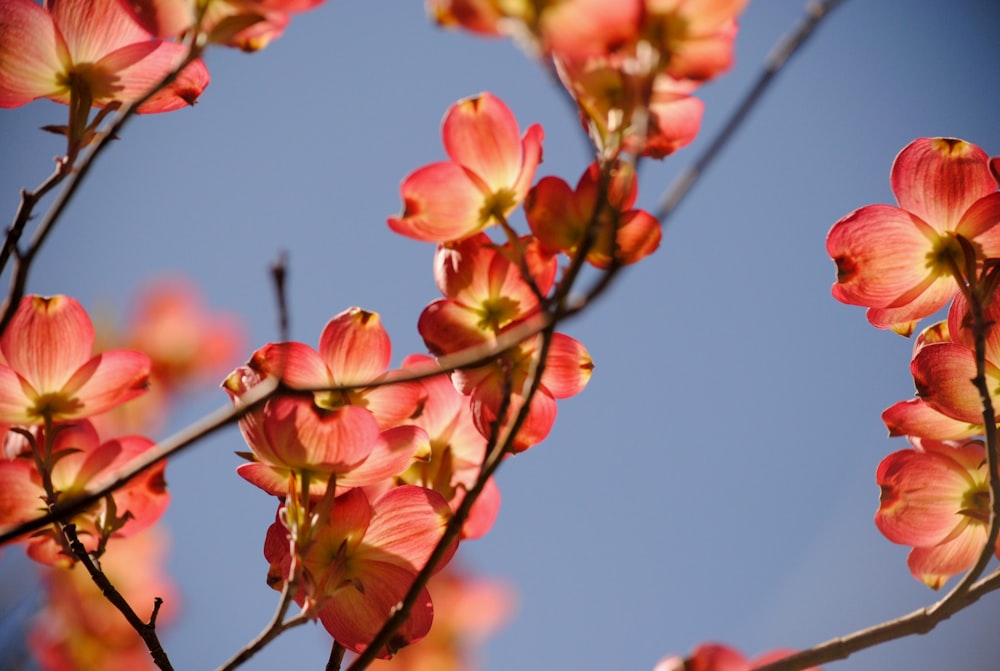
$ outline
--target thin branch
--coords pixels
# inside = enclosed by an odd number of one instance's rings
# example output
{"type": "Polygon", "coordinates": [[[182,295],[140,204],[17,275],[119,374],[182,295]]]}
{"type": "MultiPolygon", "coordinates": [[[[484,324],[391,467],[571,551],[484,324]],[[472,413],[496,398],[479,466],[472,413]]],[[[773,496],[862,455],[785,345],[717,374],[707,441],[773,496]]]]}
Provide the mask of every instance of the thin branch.
{"type": "Polygon", "coordinates": [[[57,166],[53,173],[33,191],[22,190],[20,203],[13,222],[7,232],[2,250],[0,254],[0,274],[4,270],[11,255],[16,253],[18,244],[27,224],[31,220],[34,208],[45,195],[63,181],[72,172],[72,165],[67,157],[56,158],[57,166]]]}
{"type": "Polygon", "coordinates": [[[284,341],[289,340],[289,315],[287,299],[287,284],[288,256],[286,251],[280,251],[277,260],[271,265],[271,275],[275,290],[279,321],[279,340],[284,341]]]}
{"type": "Polygon", "coordinates": [[[108,494],[120,488],[151,467],[223,427],[234,422],[271,396],[279,386],[275,379],[266,379],[245,394],[239,407],[226,406],[173,435],[130,462],[113,477],[98,481],[93,488],[66,502],[55,505],[46,514],[25,522],[0,528],[0,545],[59,521],[67,519],[92,505],[108,494]]]}
{"type": "Polygon", "coordinates": [[[267,626],[249,643],[228,661],[217,669],[217,671],[232,671],[247,661],[283,632],[307,622],[311,619],[307,613],[303,612],[287,620],[284,619],[293,597],[293,590],[297,589],[297,581],[287,580],[285,584],[276,610],[267,626]]]}
{"type": "Polygon", "coordinates": [[[99,134],[91,149],[81,160],[43,220],[39,225],[29,246],[23,253],[15,255],[14,273],[0,319],[0,335],[6,329],[25,292],[28,275],[34,259],[67,206],[88,174],[96,159],[119,134],[128,121],[137,113],[138,108],[158,92],[175,80],[186,67],[200,56],[202,49],[195,41],[190,47],[188,53],[178,66],[140,98],[132,103],[122,107],[107,131],[99,134]]]}
{"type": "Polygon", "coordinates": [[[979,276],[975,264],[976,253],[970,242],[960,237],[969,267],[964,269],[953,263],[952,273],[968,303],[972,324],[977,375],[970,381],[975,385],[980,396],[986,443],[987,466],[991,500],[989,528],[986,542],[975,563],[952,590],[936,603],[904,616],[830,641],[761,667],[756,671],[797,671],[828,662],[846,658],[852,654],[885,642],[915,634],[924,634],[935,628],[939,623],[978,600],[984,594],[1000,587],[997,571],[989,579],[977,582],[994,555],[1000,530],[1000,472],[998,468],[998,455],[996,415],[986,377],[986,340],[992,324],[986,320],[985,305],[990,296],[984,296],[984,291],[992,291],[993,283],[979,276]]]}
{"type": "Polygon", "coordinates": [[[854,633],[848,636],[837,638],[772,663],[757,667],[752,671],[795,671],[846,658],[855,652],[910,635],[927,633],[955,613],[971,605],[987,594],[1000,588],[1000,570],[996,570],[984,579],[972,585],[970,589],[953,598],[947,598],[932,606],[914,611],[904,616],[854,633]]]}
{"type": "Polygon", "coordinates": [[[804,45],[824,18],[845,0],[814,0],[807,4],[806,13],[799,26],[777,43],[766,60],[764,68],[753,85],[700,156],[673,181],[664,194],[654,215],[664,225],[703,173],[730,140],[791,57],[804,45]]]}
{"type": "Polygon", "coordinates": [[[325,668],[325,671],[340,671],[341,665],[346,652],[346,650],[343,645],[341,645],[339,641],[334,640],[329,659],[325,668]]]}
{"type": "Polygon", "coordinates": [[[156,634],[155,625],[162,599],[158,597],[154,600],[153,610],[149,622],[144,622],[136,613],[124,597],[120,594],[100,568],[97,567],[90,555],[79,539],[74,524],[68,523],[60,527],[65,535],[74,554],[84,566],[96,586],[100,589],[102,594],[114,607],[118,609],[144,642],[156,666],[163,671],[173,671],[173,668],[156,634]]]}

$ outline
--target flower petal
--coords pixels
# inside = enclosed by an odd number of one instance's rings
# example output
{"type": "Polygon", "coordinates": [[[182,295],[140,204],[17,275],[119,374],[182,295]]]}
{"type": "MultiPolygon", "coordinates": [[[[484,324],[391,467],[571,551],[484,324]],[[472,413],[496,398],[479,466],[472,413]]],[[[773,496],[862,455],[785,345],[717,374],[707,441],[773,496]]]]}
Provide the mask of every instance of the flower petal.
{"type": "Polygon", "coordinates": [[[33,0],[0,0],[0,108],[11,108],[25,104],[37,98],[55,95],[65,88],[58,79],[65,69],[64,61],[69,59],[66,46],[49,13],[33,0]]]}
{"type": "Polygon", "coordinates": [[[907,145],[896,158],[891,171],[892,188],[900,207],[913,213],[940,232],[955,229],[963,215],[976,200],[996,190],[996,185],[989,172],[987,155],[979,147],[955,138],[920,138],[907,145]]]}

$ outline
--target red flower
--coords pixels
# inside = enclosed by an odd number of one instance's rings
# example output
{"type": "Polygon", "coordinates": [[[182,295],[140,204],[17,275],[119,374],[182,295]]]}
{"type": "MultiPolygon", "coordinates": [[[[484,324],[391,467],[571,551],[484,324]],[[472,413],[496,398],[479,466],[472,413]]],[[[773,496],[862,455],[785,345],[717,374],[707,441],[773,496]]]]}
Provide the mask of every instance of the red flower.
{"type": "Polygon", "coordinates": [[[146,388],[151,364],[148,356],[134,351],[116,350],[92,356],[94,329],[87,314],[77,301],[66,296],[43,297],[32,295],[23,298],[0,342],[0,350],[7,365],[0,364],[0,423],[29,425],[83,418],[102,413],[142,393],[146,388]]]}
{"type": "Polygon", "coordinates": [[[526,196],[541,158],[543,131],[538,124],[530,126],[522,140],[516,118],[503,102],[488,92],[460,101],[451,107],[445,117],[442,130],[445,149],[452,161],[427,165],[410,174],[400,186],[405,208],[400,216],[387,219],[390,228],[400,234],[423,241],[446,242],[467,238],[489,226],[504,220],[526,196]]]}
{"type": "Polygon", "coordinates": [[[958,292],[955,271],[1000,255],[1000,194],[989,169],[987,155],[977,146],[952,138],[924,138],[913,141],[899,153],[893,165],[890,181],[899,206],[871,205],[858,209],[834,224],[827,237],[827,250],[837,265],[837,281],[831,290],[835,298],[845,303],[869,307],[868,318],[873,325],[910,335],[917,321],[943,307],[958,292]],[[972,243],[977,258],[967,260],[956,235],[972,243]]]}
{"type": "MultiPolygon", "coordinates": [[[[0,0],[0,107],[17,107],[38,98],[48,98],[68,105],[73,97],[84,103],[83,110],[116,102],[128,103],[138,99],[177,65],[188,50],[183,45],[155,39],[134,20],[120,0],[51,0],[43,7],[30,0],[0,0]]],[[[186,67],[175,81],[143,104],[138,111],[146,113],[171,111],[193,104],[209,82],[208,71],[199,59],[186,67]]]]}

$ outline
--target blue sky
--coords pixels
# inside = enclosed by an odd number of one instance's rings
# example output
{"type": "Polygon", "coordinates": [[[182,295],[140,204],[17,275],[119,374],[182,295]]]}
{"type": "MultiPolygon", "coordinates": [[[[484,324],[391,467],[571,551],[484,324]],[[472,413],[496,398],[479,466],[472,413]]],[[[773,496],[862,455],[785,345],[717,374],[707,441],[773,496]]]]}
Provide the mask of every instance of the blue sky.
{"type": "MultiPolygon", "coordinates": [[[[504,464],[498,479],[505,500],[494,531],[462,549],[469,565],[518,586],[518,617],[487,647],[487,669],[649,669],[665,653],[685,653],[703,640],[723,640],[752,655],[777,646],[804,647],[928,604],[936,597],[905,570],[906,549],[886,542],[871,522],[879,501],[873,475],[880,459],[905,444],[886,438],[880,411],[913,393],[909,341],[868,326],[862,309],[838,304],[829,295],[834,269],[824,250],[825,233],[837,219],[862,204],[893,201],[888,179],[893,156],[916,136],[955,135],[1000,155],[996,105],[1000,44],[994,36],[1000,12],[992,3],[873,0],[844,3],[791,65],[666,228],[661,250],[624,274],[605,297],[564,329],[588,346],[597,368],[585,392],[562,403],[549,440],[504,464]]],[[[384,219],[399,210],[398,181],[420,165],[442,158],[439,121],[454,100],[486,90],[505,99],[524,127],[537,121],[545,127],[545,161],[538,172],[575,182],[589,160],[577,121],[540,69],[506,41],[485,41],[430,26],[419,3],[330,3],[294,19],[286,35],[260,53],[210,52],[212,83],[194,110],[137,119],[99,163],[40,258],[28,284],[30,292],[71,294],[89,306],[124,303],[145,278],[180,272],[200,283],[212,305],[244,316],[255,348],[278,336],[268,266],[283,249],[289,253],[292,337],[314,345],[327,319],[352,304],[378,311],[394,341],[394,362],[423,349],[415,324],[421,309],[438,296],[431,274],[432,247],[391,234],[384,219]]],[[[178,457],[167,469],[174,500],[166,518],[174,543],[170,565],[183,594],[184,616],[164,637],[177,669],[212,668],[252,637],[270,617],[276,596],[264,583],[263,536],[274,515],[272,500],[234,475],[241,440],[232,429],[178,457]]],[[[803,14],[799,0],[760,0],[744,13],[734,71],[701,91],[707,110],[700,140],[661,164],[644,164],[638,205],[652,210],[668,182],[690,162],[753,79],[771,47],[803,14]]],[[[1000,598],[993,597],[952,619],[931,635],[888,645],[829,667],[857,671],[903,668],[969,671],[995,666],[1000,598]]],[[[41,182],[61,146],[37,127],[63,121],[66,108],[40,102],[0,114],[0,189],[13,216],[18,190],[41,182]]],[[[306,626],[289,635],[244,668],[322,668],[330,647],[322,628],[306,626]]],[[[183,404],[176,427],[224,404],[224,394],[214,389],[183,404]]],[[[11,579],[22,572],[9,550],[0,566],[11,579]]]]}

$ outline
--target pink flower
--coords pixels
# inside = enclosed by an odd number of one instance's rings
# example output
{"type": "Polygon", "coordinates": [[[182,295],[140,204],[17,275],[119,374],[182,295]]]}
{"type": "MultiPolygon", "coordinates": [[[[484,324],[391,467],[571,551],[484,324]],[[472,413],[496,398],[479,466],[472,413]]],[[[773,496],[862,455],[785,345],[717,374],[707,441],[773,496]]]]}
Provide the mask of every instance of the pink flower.
{"type": "MultiPolygon", "coordinates": [[[[141,436],[127,436],[102,443],[92,425],[87,420],[78,420],[72,423],[55,426],[52,451],[55,458],[51,473],[52,483],[60,501],[70,500],[84,492],[98,477],[115,472],[153,446],[153,442],[141,436]]],[[[164,478],[165,462],[161,462],[114,492],[115,517],[128,517],[111,538],[133,535],[153,524],[165,511],[170,499],[164,478]]],[[[23,453],[10,461],[0,461],[0,525],[13,525],[33,519],[41,513],[46,494],[34,460],[29,454],[23,453]]],[[[59,533],[55,529],[26,538],[28,555],[39,562],[56,565],[71,565],[76,559],[64,552],[59,533]]],[[[109,514],[106,502],[102,502],[75,516],[72,520],[85,547],[91,552],[97,549],[101,536],[101,520],[109,514]]],[[[41,428],[34,430],[35,442],[41,445],[46,438],[41,428]]]]}
{"type": "Polygon", "coordinates": [[[200,15],[198,27],[211,43],[228,45],[250,52],[263,48],[282,34],[290,19],[290,13],[305,11],[319,4],[324,0],[213,0],[207,3],[190,0],[124,0],[133,12],[137,20],[153,35],[163,38],[185,37],[194,29],[200,15]]]}
{"type": "MultiPolygon", "coordinates": [[[[187,52],[186,46],[151,38],[151,34],[136,23],[120,0],[51,0],[43,7],[30,0],[0,0],[0,107],[17,107],[38,98],[48,98],[67,105],[75,98],[87,112],[91,106],[103,107],[113,102],[129,103],[138,99],[177,65],[187,52]]],[[[199,59],[186,67],[176,80],[141,106],[139,112],[166,112],[194,104],[209,81],[208,71],[199,59]]]]}
{"type": "MultiPolygon", "coordinates": [[[[347,386],[376,382],[387,373],[391,357],[391,343],[378,313],[352,307],[333,317],[324,328],[320,338],[318,351],[300,342],[272,343],[264,346],[252,355],[249,366],[262,375],[280,377],[285,385],[300,389],[347,386]]],[[[345,405],[353,405],[367,409],[375,416],[381,428],[395,426],[415,413],[421,402],[421,386],[414,383],[400,383],[345,391],[317,391],[312,396],[317,407],[326,410],[335,410],[345,405]]]]}
{"type": "Polygon", "coordinates": [[[827,250],[837,265],[837,281],[831,290],[835,298],[845,303],[869,307],[868,318],[875,327],[892,329],[906,336],[912,333],[916,321],[943,307],[959,291],[955,275],[969,264],[980,265],[984,259],[1000,256],[1000,194],[989,169],[987,155],[977,146],[952,138],[924,138],[913,141],[899,153],[893,165],[890,183],[900,206],[872,205],[858,209],[834,224],[827,237],[827,250]],[[956,235],[972,243],[977,258],[967,260],[956,235]]]}
{"type": "MultiPolygon", "coordinates": [[[[354,489],[335,498],[332,516],[318,527],[302,561],[304,586],[294,597],[300,605],[309,603],[329,633],[350,651],[359,652],[364,650],[403,597],[442,536],[450,514],[447,504],[436,492],[408,484],[391,490],[370,503],[362,489],[354,489]]],[[[291,560],[288,532],[278,521],[268,531],[263,554],[270,564],[268,584],[280,590],[287,578],[291,560]]],[[[422,638],[430,628],[433,612],[430,596],[424,588],[408,620],[379,656],[386,659],[404,646],[422,638]]]]}
{"type": "Polygon", "coordinates": [[[532,124],[522,139],[516,119],[504,103],[488,92],[460,101],[451,107],[445,117],[442,130],[445,149],[451,161],[426,165],[405,178],[401,186],[404,208],[401,216],[388,218],[388,226],[396,232],[415,239],[432,242],[447,242],[463,239],[505,219],[526,196],[541,158],[543,132],[541,126],[532,124]]]}
{"type": "MultiPolygon", "coordinates": [[[[245,455],[251,462],[237,467],[237,474],[272,495],[283,496],[293,489],[307,490],[310,496],[322,496],[333,478],[338,488],[370,485],[395,476],[407,468],[416,452],[426,452],[427,436],[418,426],[406,425],[380,431],[377,421],[370,411],[355,405],[344,405],[331,410],[317,407],[311,398],[299,395],[279,395],[270,399],[261,407],[246,414],[239,423],[242,434],[253,454],[245,455]]],[[[261,380],[256,371],[245,367],[232,372],[223,385],[235,405],[239,406],[243,395],[261,380]]]]}
{"type": "Polygon", "coordinates": [[[607,269],[615,259],[621,265],[633,264],[656,250],[662,237],[659,222],[645,210],[632,209],[638,193],[634,170],[627,164],[618,164],[611,171],[610,189],[604,207],[596,213],[601,167],[595,162],[583,173],[574,191],[559,177],[545,177],[532,189],[525,203],[525,211],[529,226],[543,247],[552,254],[562,252],[574,257],[593,219],[598,223],[597,239],[587,256],[587,261],[598,268],[607,269]]]}
{"type": "MultiPolygon", "coordinates": [[[[794,651],[778,649],[764,654],[753,660],[748,660],[738,651],[721,643],[705,643],[697,647],[690,657],[684,658],[677,656],[672,656],[664,658],[654,667],[654,671],[749,671],[763,665],[785,658],[794,653],[794,651]]],[[[810,671],[818,671],[818,667],[811,667],[810,671]]]]}
{"type": "Polygon", "coordinates": [[[33,295],[23,298],[0,342],[0,351],[8,365],[0,365],[0,423],[29,425],[83,418],[102,413],[142,393],[146,388],[151,366],[149,357],[138,352],[119,350],[92,356],[94,329],[87,314],[77,301],[66,296],[43,297],[33,295]]]}
{"type": "Polygon", "coordinates": [[[894,452],[883,460],[877,471],[877,482],[882,490],[880,507],[874,519],[879,529],[891,542],[913,546],[907,561],[912,575],[933,589],[939,589],[950,577],[966,570],[974,564],[986,543],[990,511],[990,498],[985,449],[980,441],[948,442],[911,439],[915,449],[894,452]]]}

